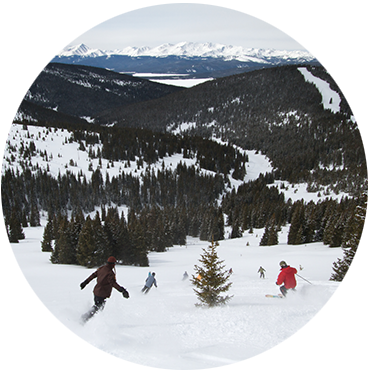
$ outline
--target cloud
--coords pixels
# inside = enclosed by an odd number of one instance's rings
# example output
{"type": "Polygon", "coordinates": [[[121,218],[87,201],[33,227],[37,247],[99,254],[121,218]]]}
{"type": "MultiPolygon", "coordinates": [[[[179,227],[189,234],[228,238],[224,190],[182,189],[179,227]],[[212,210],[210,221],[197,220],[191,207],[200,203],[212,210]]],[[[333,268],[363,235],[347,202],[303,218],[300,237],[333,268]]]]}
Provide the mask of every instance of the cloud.
{"type": "Polygon", "coordinates": [[[32,6],[27,4],[11,3],[4,3],[6,4],[1,4],[1,15],[12,16],[32,16],[40,14],[40,13],[37,9],[32,6]]]}

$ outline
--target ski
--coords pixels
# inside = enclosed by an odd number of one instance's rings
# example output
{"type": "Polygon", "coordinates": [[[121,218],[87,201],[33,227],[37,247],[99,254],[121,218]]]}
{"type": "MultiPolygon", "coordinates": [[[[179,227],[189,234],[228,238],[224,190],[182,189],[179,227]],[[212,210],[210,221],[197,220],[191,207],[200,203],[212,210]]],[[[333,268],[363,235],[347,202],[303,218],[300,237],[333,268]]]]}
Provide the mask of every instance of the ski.
{"type": "Polygon", "coordinates": [[[283,298],[285,297],[281,294],[276,295],[270,294],[266,294],[265,297],[272,298],[283,298]]]}

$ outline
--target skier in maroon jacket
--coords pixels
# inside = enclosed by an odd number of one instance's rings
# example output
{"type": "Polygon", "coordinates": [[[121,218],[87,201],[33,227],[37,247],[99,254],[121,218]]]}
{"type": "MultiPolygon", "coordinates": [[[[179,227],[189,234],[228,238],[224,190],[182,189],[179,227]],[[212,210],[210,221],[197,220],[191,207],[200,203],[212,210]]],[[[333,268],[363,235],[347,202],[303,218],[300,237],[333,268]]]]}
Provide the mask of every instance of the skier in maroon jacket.
{"type": "Polygon", "coordinates": [[[280,264],[281,269],[277,279],[276,285],[281,285],[280,290],[284,297],[286,296],[288,290],[291,289],[295,290],[297,283],[295,278],[295,274],[297,274],[297,270],[294,268],[287,265],[285,261],[281,261],[280,264]]]}
{"type": "Polygon", "coordinates": [[[115,267],[116,261],[115,257],[109,257],[107,261],[106,265],[100,267],[83,282],[80,285],[81,290],[84,289],[87,284],[94,279],[97,278],[97,283],[93,290],[94,296],[94,305],[91,310],[82,316],[82,320],[85,322],[94,316],[98,311],[103,309],[105,304],[105,300],[110,297],[113,287],[123,294],[124,298],[129,298],[129,294],[127,290],[116,282],[115,267]]]}

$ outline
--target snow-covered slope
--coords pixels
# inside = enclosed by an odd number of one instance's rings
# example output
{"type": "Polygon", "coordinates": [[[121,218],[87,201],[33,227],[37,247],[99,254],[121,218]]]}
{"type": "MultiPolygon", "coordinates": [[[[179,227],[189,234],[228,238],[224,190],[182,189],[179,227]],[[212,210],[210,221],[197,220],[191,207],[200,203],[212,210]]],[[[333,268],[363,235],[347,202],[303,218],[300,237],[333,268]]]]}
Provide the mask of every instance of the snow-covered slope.
{"type": "MultiPolygon", "coordinates": [[[[13,124],[10,129],[5,150],[2,171],[8,168],[21,171],[24,159],[21,154],[20,147],[29,147],[31,142],[35,145],[35,155],[31,157],[29,168],[46,170],[53,176],[63,175],[68,171],[77,175],[82,171],[88,181],[91,179],[92,171],[99,167],[104,179],[108,173],[109,179],[122,173],[130,173],[139,178],[148,170],[148,164],[144,162],[142,167],[138,167],[136,162],[131,161],[130,166],[125,166],[125,163],[117,161],[112,162],[102,158],[100,164],[98,158],[92,159],[88,157],[88,151],[79,151],[79,143],[70,141],[72,133],[66,130],[60,129],[49,130],[45,127],[29,126],[25,130],[21,124],[13,124]],[[47,152],[47,158],[43,155],[47,152]]],[[[293,202],[303,198],[308,202],[312,200],[316,202],[321,201],[326,197],[340,200],[344,194],[340,193],[336,194],[327,187],[321,187],[319,192],[307,192],[307,184],[290,184],[286,181],[277,181],[270,186],[277,186],[287,199],[291,198],[293,202]]],[[[264,174],[272,171],[271,163],[266,156],[251,150],[246,151],[239,149],[249,156],[244,182],[257,179],[261,173],[264,174]]],[[[185,158],[181,153],[170,157],[166,157],[156,163],[150,165],[151,169],[155,171],[162,168],[162,163],[167,168],[174,169],[180,161],[188,166],[199,167],[195,159],[185,158]]],[[[229,176],[230,185],[236,188],[241,184],[242,180],[236,180],[229,176]]],[[[102,144],[95,144],[90,147],[94,152],[102,149],[102,144]]],[[[198,168],[202,172],[212,173],[213,172],[198,168]]]]}
{"type": "MultiPolygon", "coordinates": [[[[190,275],[194,273],[194,265],[198,264],[202,250],[209,244],[189,237],[186,246],[175,246],[165,253],[149,253],[150,267],[117,266],[117,281],[130,291],[130,300],[125,300],[116,290],[108,301],[104,310],[83,327],[80,323],[80,316],[91,307],[93,282],[82,291],[78,285],[95,270],[79,266],[54,265],[49,261],[50,253],[41,252],[41,242],[47,214],[43,212],[41,227],[23,228],[27,238],[11,246],[22,272],[36,294],[51,313],[69,330],[66,340],[71,336],[76,335],[99,349],[131,363],[166,369],[179,369],[183,370],[204,369],[237,363],[269,350],[293,335],[313,318],[327,302],[340,284],[329,281],[332,271],[333,262],[342,257],[342,250],[315,243],[304,245],[287,245],[288,225],[279,234],[279,244],[271,247],[260,247],[259,243],[263,233],[263,229],[255,229],[252,234],[245,232],[242,238],[221,240],[218,250],[219,257],[224,260],[227,269],[232,268],[233,273],[230,279],[233,284],[229,293],[234,296],[227,306],[210,309],[195,308],[196,298],[189,280],[181,280],[185,271],[190,275]],[[298,278],[298,290],[286,299],[265,298],[265,293],[279,293],[275,283],[279,268],[279,262],[282,258],[298,269],[300,275],[309,280],[312,284],[298,278]],[[158,288],[143,296],[140,291],[149,270],[157,273],[158,288]],[[260,279],[257,271],[261,265],[266,269],[266,279],[260,279]]],[[[55,176],[66,171],[81,171],[88,176],[90,160],[84,152],[78,150],[78,144],[69,142],[70,133],[66,130],[48,130],[42,127],[28,126],[27,131],[20,125],[12,125],[8,138],[5,154],[4,167],[20,168],[19,146],[28,147],[31,140],[35,144],[37,155],[32,157],[30,166],[46,168],[55,176]],[[48,155],[47,161],[40,155],[46,151],[48,155]]],[[[271,169],[268,161],[263,155],[249,153],[250,159],[246,180],[255,178],[271,169]]],[[[319,199],[316,194],[307,194],[305,186],[285,186],[281,188],[288,196],[308,199],[319,199]]],[[[106,170],[111,177],[126,169],[118,162],[109,167],[103,159],[101,165],[104,179],[106,170]]],[[[186,159],[179,155],[163,159],[168,167],[186,159]]],[[[139,169],[133,162],[130,171],[140,174],[146,167],[139,169]]],[[[95,169],[99,161],[91,160],[95,169]]],[[[226,228],[226,238],[231,230],[226,228]]]]}
{"type": "Polygon", "coordinates": [[[294,51],[267,49],[244,48],[239,46],[226,45],[215,43],[203,43],[181,42],[176,44],[163,44],[156,47],[129,47],[119,50],[107,50],[93,49],[83,44],[68,46],[59,53],[58,57],[68,57],[76,55],[86,57],[121,55],[135,57],[143,56],[158,57],[174,56],[185,57],[222,58],[226,60],[237,60],[245,62],[249,61],[267,64],[273,60],[296,60],[298,63],[316,60],[309,52],[300,50],[294,51]]]}
{"type": "MultiPolygon", "coordinates": [[[[319,91],[322,96],[322,103],[325,109],[331,110],[334,113],[339,113],[340,109],[341,97],[336,91],[332,90],[329,83],[315,76],[304,67],[298,68],[298,69],[302,74],[307,82],[313,83],[319,91]]],[[[348,78],[346,74],[342,75],[332,72],[331,74],[336,77],[343,79],[344,85],[346,88],[351,90],[357,94],[361,96],[368,97],[368,84],[367,80],[360,80],[356,78],[348,78]]],[[[360,119],[367,121],[368,119],[364,117],[351,116],[351,120],[354,122],[360,119]]]]}
{"type": "MultiPolygon", "coordinates": [[[[40,243],[43,232],[43,227],[25,229],[26,239],[11,246],[27,280],[40,299],[56,318],[72,331],[66,335],[66,340],[75,334],[94,346],[123,360],[156,368],[190,370],[224,366],[242,361],[266,351],[293,335],[317,314],[338,287],[339,283],[329,281],[333,262],[343,254],[340,248],[331,249],[319,243],[297,246],[287,246],[286,241],[288,228],[284,227],[279,236],[279,245],[272,247],[258,247],[263,230],[256,229],[252,235],[246,232],[242,238],[221,241],[218,250],[219,258],[225,261],[226,269],[233,268],[230,280],[233,284],[228,294],[235,295],[227,306],[208,309],[194,307],[197,301],[190,280],[182,281],[185,270],[189,275],[194,274],[194,265],[198,264],[202,249],[209,244],[190,237],[185,247],[176,246],[164,253],[149,253],[150,267],[117,266],[117,281],[130,292],[130,299],[123,299],[121,294],[114,290],[103,311],[84,326],[80,324],[80,318],[93,304],[92,290],[96,282],[90,283],[82,292],[79,286],[94,270],[78,266],[52,265],[49,260],[49,253],[41,252],[40,243]],[[309,280],[312,285],[298,277],[297,292],[291,292],[287,299],[265,298],[266,293],[280,293],[275,283],[279,268],[279,262],[283,259],[298,269],[299,275],[309,280]],[[158,286],[145,295],[140,292],[149,271],[156,272],[158,286]],[[266,269],[266,279],[260,279],[257,271],[261,265],[266,269]]],[[[276,361],[284,361],[284,357],[276,361]]]]}

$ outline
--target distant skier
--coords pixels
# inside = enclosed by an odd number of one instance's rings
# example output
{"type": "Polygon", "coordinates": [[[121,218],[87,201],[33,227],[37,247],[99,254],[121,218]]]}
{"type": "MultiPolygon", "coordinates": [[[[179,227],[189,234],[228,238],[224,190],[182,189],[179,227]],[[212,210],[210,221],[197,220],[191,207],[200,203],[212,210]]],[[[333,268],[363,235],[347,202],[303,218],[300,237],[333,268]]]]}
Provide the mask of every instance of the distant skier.
{"type": "Polygon", "coordinates": [[[147,278],[144,286],[141,291],[146,294],[148,293],[153,285],[157,288],[157,282],[155,278],[155,272],[152,272],[150,276],[147,278]]]}
{"type": "Polygon", "coordinates": [[[297,269],[289,266],[290,265],[287,265],[285,261],[281,261],[280,264],[281,269],[277,279],[276,285],[281,285],[280,290],[284,297],[286,296],[288,290],[291,289],[295,290],[297,283],[295,278],[295,274],[297,274],[297,269]]]}
{"type": "Polygon", "coordinates": [[[100,267],[83,282],[80,285],[81,290],[84,289],[87,284],[94,279],[97,278],[97,283],[95,286],[93,291],[94,295],[94,306],[87,313],[82,316],[82,320],[85,322],[92,318],[99,310],[103,310],[105,304],[105,300],[110,297],[113,287],[123,294],[123,298],[129,298],[129,294],[127,290],[123,287],[119,285],[116,281],[115,267],[116,261],[115,257],[109,257],[107,261],[106,265],[100,267]]]}
{"type": "Polygon", "coordinates": [[[259,269],[257,272],[260,273],[260,278],[265,278],[265,273],[266,271],[261,265],[259,269]]]}
{"type": "Polygon", "coordinates": [[[185,280],[188,279],[188,274],[186,270],[183,275],[183,279],[181,280],[185,280]]]}

